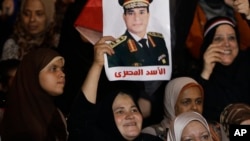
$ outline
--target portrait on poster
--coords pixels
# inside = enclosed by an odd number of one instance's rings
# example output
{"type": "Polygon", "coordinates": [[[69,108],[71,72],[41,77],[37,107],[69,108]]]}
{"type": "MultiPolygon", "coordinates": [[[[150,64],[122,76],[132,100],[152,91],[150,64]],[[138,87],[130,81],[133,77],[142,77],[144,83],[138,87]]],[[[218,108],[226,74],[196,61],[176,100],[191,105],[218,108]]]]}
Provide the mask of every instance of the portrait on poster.
{"type": "Polygon", "coordinates": [[[108,79],[112,81],[117,80],[133,80],[137,81],[158,80],[169,80],[172,72],[171,42],[169,6],[169,1],[161,0],[116,0],[112,1],[108,0],[103,0],[103,36],[112,36],[116,38],[116,40],[109,43],[116,53],[110,56],[105,54],[105,71],[108,79]]]}

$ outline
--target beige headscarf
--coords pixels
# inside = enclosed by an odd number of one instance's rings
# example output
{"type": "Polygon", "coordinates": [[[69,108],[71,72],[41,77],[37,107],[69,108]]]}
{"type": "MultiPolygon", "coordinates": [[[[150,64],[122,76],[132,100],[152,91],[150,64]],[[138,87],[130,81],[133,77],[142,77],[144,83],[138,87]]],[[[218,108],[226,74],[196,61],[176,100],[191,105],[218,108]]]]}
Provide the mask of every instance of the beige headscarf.
{"type": "MultiPolygon", "coordinates": [[[[47,18],[48,24],[52,22],[53,20],[54,22],[55,10],[55,1],[53,0],[40,0],[44,7],[46,16],[47,18]]],[[[23,9],[25,5],[25,3],[29,0],[22,0],[21,7],[21,11],[25,10],[23,9]]]]}
{"type": "Polygon", "coordinates": [[[210,135],[210,141],[212,141],[212,140],[209,127],[207,122],[204,117],[200,114],[196,112],[184,112],[176,117],[174,121],[172,123],[169,129],[168,134],[167,141],[181,141],[181,138],[183,130],[186,126],[188,124],[192,121],[198,121],[203,124],[209,133],[210,135]]]}
{"type": "Polygon", "coordinates": [[[21,60],[23,57],[25,55],[32,50],[41,46],[54,47],[56,47],[58,43],[57,44],[57,40],[55,40],[57,35],[54,30],[55,24],[56,24],[54,18],[55,20],[55,1],[53,0],[40,0],[43,5],[45,10],[46,20],[46,25],[45,30],[41,33],[37,35],[31,35],[24,29],[22,19],[22,11],[23,11],[28,0],[22,0],[21,3],[21,8],[20,6],[21,13],[17,18],[16,25],[15,23],[13,38],[19,47],[18,51],[16,56],[21,60]]]}
{"type": "Polygon", "coordinates": [[[199,84],[193,79],[189,77],[179,77],[174,79],[173,79],[169,82],[165,88],[164,103],[164,118],[162,122],[162,125],[166,127],[163,128],[168,128],[171,121],[176,117],[175,114],[175,106],[180,93],[184,90],[190,87],[195,87],[193,86],[200,88],[200,89],[202,92],[203,95],[203,89],[200,84],[199,84]]]}

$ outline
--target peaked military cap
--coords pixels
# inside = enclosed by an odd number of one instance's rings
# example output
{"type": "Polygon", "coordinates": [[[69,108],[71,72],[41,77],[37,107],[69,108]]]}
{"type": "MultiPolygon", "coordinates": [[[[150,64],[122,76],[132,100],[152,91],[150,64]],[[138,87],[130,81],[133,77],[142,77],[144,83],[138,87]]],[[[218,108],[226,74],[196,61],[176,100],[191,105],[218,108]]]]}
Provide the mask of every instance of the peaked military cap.
{"type": "Polygon", "coordinates": [[[129,9],[143,7],[148,7],[149,5],[153,0],[119,0],[119,4],[125,8],[125,9],[129,9]]]}

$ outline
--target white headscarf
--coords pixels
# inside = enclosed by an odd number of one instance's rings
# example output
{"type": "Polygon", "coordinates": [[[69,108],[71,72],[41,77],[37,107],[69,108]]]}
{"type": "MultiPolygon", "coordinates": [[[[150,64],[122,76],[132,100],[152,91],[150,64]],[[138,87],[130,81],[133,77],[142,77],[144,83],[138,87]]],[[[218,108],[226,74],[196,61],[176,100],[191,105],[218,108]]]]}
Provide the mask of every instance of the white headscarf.
{"type": "Polygon", "coordinates": [[[193,79],[189,77],[180,77],[173,79],[169,82],[165,88],[164,103],[164,118],[162,122],[162,125],[167,126],[163,128],[168,128],[171,121],[176,117],[175,114],[175,106],[180,93],[185,89],[192,86],[196,86],[200,88],[203,95],[203,90],[200,84],[199,84],[193,79]],[[185,86],[189,85],[188,86],[188,87],[185,86]]]}
{"type": "Polygon", "coordinates": [[[169,129],[167,137],[167,141],[181,141],[181,138],[183,130],[186,126],[188,124],[192,121],[198,121],[203,124],[205,128],[206,128],[210,135],[210,141],[211,139],[211,135],[208,124],[204,117],[200,114],[196,112],[190,111],[192,112],[185,112],[177,116],[173,122],[172,123],[169,129]]]}

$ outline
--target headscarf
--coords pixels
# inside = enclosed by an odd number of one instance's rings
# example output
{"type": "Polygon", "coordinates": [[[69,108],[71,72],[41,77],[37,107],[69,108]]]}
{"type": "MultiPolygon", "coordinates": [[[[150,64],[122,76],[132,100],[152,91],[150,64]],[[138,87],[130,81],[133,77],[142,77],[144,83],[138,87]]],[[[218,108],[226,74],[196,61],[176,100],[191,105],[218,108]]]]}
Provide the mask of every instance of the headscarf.
{"type": "Polygon", "coordinates": [[[174,121],[172,122],[168,133],[168,137],[167,140],[170,141],[181,141],[181,140],[182,133],[187,124],[188,125],[191,121],[199,121],[206,128],[210,135],[210,139],[211,137],[209,126],[205,118],[200,114],[196,112],[184,112],[176,117],[174,121]]]}
{"type": "MultiPolygon", "coordinates": [[[[206,82],[206,85],[203,86],[206,97],[204,100],[204,111],[203,115],[207,118],[211,118],[213,120],[219,121],[219,117],[224,107],[230,103],[239,101],[242,102],[248,102],[249,100],[249,51],[241,51],[239,48],[239,52],[231,65],[225,66],[220,63],[216,63],[216,64],[210,77],[209,81],[206,82]],[[212,106],[211,104],[212,100],[214,102],[212,106]],[[214,100],[215,98],[219,98],[215,101],[214,100]],[[212,116],[211,113],[215,113],[212,116]]],[[[235,23],[231,21],[228,17],[223,17],[219,16],[212,19],[207,22],[205,26],[204,33],[204,42],[201,48],[200,68],[203,69],[203,57],[205,52],[209,46],[212,42],[217,29],[221,25],[230,25],[235,31],[238,44],[239,46],[239,35],[235,23]]]]}
{"type": "Polygon", "coordinates": [[[118,129],[115,122],[112,107],[114,100],[118,94],[122,93],[130,96],[136,105],[138,109],[139,110],[140,110],[138,105],[137,104],[135,96],[133,92],[126,90],[114,90],[114,91],[108,94],[103,100],[100,104],[99,114],[100,114],[97,119],[97,124],[101,130],[104,134],[104,138],[107,140],[114,141],[126,141],[121,134],[118,129]]]}
{"type": "Polygon", "coordinates": [[[230,104],[224,108],[224,109],[220,116],[220,123],[222,124],[223,128],[223,129],[229,138],[229,128],[230,124],[240,125],[242,121],[249,120],[250,118],[250,106],[248,104],[242,103],[236,103],[234,104],[230,104]]]}
{"type": "Polygon", "coordinates": [[[199,84],[193,79],[189,77],[179,77],[174,79],[173,79],[169,82],[165,88],[164,103],[164,115],[163,124],[161,125],[166,126],[163,128],[168,128],[171,121],[176,117],[175,112],[175,106],[178,98],[181,92],[188,88],[193,87],[198,87],[201,91],[203,97],[203,89],[200,84],[199,84]]]}
{"type": "Polygon", "coordinates": [[[66,140],[66,128],[63,122],[62,118],[54,104],[53,97],[48,94],[45,90],[41,88],[39,81],[39,75],[40,71],[56,57],[61,57],[56,51],[48,48],[40,48],[33,51],[26,55],[21,62],[17,70],[16,75],[13,81],[13,84],[7,96],[7,100],[6,111],[4,115],[3,123],[4,125],[2,139],[5,140],[35,140],[37,141],[54,140],[56,136],[60,141],[66,140]]]}
{"type": "Polygon", "coordinates": [[[207,22],[204,27],[204,40],[203,44],[201,48],[201,61],[206,50],[212,42],[215,34],[216,30],[218,27],[219,26],[223,24],[227,24],[231,26],[232,26],[232,27],[235,31],[236,33],[237,41],[239,41],[238,31],[236,29],[235,24],[230,18],[221,16],[217,16],[217,17],[210,19],[212,20],[207,21],[207,22]]]}
{"type": "MultiPolygon", "coordinates": [[[[45,14],[47,19],[47,23],[52,23],[50,22],[54,21],[55,11],[55,1],[53,0],[40,0],[43,5],[45,10],[45,14]]],[[[22,0],[21,7],[21,11],[25,10],[24,9],[24,7],[26,3],[28,0],[22,0]]]]}
{"type": "Polygon", "coordinates": [[[23,55],[27,54],[27,53],[33,49],[38,47],[42,45],[44,46],[51,47],[56,47],[58,43],[57,39],[56,39],[58,35],[57,34],[54,30],[55,26],[55,1],[53,0],[40,0],[43,5],[45,10],[46,20],[46,26],[43,32],[38,35],[35,36],[31,35],[24,29],[22,19],[21,19],[26,3],[29,0],[22,0],[21,3],[20,9],[20,13],[17,17],[16,23],[14,29],[13,38],[16,42],[19,47],[18,57],[21,59],[22,59],[23,55]]]}

